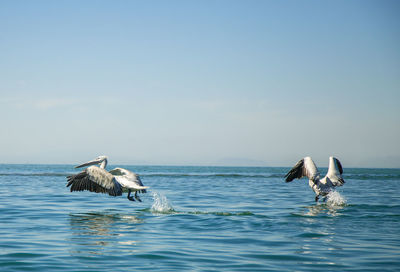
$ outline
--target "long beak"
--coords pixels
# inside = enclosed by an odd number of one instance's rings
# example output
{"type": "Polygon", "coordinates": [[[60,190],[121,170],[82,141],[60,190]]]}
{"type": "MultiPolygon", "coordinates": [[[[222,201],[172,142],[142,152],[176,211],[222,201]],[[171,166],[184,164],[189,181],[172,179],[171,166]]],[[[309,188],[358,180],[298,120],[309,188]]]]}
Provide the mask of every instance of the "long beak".
{"type": "Polygon", "coordinates": [[[75,168],[79,168],[92,165],[98,164],[101,162],[98,160],[94,160],[87,162],[77,166],[75,166],[75,168]]]}

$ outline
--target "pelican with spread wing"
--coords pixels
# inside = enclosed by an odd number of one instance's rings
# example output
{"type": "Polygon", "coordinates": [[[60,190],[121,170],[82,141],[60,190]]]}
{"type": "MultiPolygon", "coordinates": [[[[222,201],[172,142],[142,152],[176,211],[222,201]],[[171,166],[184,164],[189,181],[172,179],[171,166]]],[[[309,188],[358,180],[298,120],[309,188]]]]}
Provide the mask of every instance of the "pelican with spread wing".
{"type": "Polygon", "coordinates": [[[97,193],[107,193],[112,196],[120,196],[124,192],[128,192],[127,198],[131,201],[135,201],[135,199],[141,202],[141,200],[137,194],[138,192],[145,193],[148,187],[144,186],[139,176],[136,174],[124,168],[116,168],[109,171],[105,170],[107,163],[107,156],[100,156],[95,159],[75,167],[78,168],[89,166],[88,168],[79,173],[67,177],[68,182],[67,187],[70,187],[70,191],[83,191],[85,190],[97,193]],[[131,196],[131,192],[135,192],[134,198],[131,196]],[[94,166],[98,164],[100,166],[94,166]]]}
{"type": "Polygon", "coordinates": [[[342,166],[339,160],[331,156],[329,159],[329,166],[328,171],[325,177],[321,179],[320,174],[314,162],[310,157],[306,157],[297,162],[297,163],[285,176],[286,182],[290,182],[296,178],[308,177],[309,181],[309,186],[312,188],[316,195],[315,200],[317,202],[320,196],[325,196],[337,186],[342,186],[345,182],[343,178],[342,179],[343,170],[342,166]]]}

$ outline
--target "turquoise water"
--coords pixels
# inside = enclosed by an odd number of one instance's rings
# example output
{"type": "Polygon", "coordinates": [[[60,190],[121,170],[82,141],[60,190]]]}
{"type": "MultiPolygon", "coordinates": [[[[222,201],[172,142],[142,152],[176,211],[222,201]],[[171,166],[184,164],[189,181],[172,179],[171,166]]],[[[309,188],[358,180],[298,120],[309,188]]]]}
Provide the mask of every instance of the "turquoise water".
{"type": "Polygon", "coordinates": [[[314,203],[314,196],[305,179],[286,184],[283,177],[290,168],[185,167],[140,166],[125,166],[141,175],[143,183],[151,188],[147,194],[141,196],[143,203],[127,201],[126,196],[116,197],[88,192],[71,192],[65,187],[67,175],[76,172],[71,165],[0,165],[0,271],[254,271],[400,271],[400,169],[345,169],[344,177],[346,184],[333,194],[326,203],[314,203]]]}

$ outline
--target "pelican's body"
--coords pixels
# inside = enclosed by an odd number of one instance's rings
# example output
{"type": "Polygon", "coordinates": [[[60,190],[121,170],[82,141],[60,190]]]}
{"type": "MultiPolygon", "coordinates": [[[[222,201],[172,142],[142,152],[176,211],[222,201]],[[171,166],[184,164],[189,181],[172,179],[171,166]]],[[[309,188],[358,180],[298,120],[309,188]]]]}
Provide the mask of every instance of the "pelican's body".
{"type": "Polygon", "coordinates": [[[339,160],[331,156],[329,159],[329,166],[328,171],[325,177],[320,178],[320,174],[315,164],[310,157],[306,157],[300,160],[285,176],[286,182],[290,182],[297,177],[299,179],[305,176],[309,178],[309,185],[315,193],[316,195],[315,201],[319,201],[318,200],[320,196],[325,196],[337,186],[342,186],[345,182],[342,177],[343,169],[339,160]]]}
{"type": "Polygon", "coordinates": [[[108,172],[105,168],[107,164],[107,156],[100,156],[93,160],[75,167],[76,168],[87,166],[90,166],[78,174],[72,175],[67,177],[68,181],[67,187],[71,186],[71,191],[81,191],[86,190],[98,193],[107,193],[112,196],[120,196],[124,192],[128,192],[128,199],[134,202],[134,198],[140,201],[141,201],[136,192],[146,193],[148,187],[144,187],[138,175],[126,169],[120,168],[116,168],[108,172]],[[131,197],[130,195],[133,190],[135,193],[135,198],[131,197]],[[98,164],[101,166],[94,166],[94,164],[98,164]]]}

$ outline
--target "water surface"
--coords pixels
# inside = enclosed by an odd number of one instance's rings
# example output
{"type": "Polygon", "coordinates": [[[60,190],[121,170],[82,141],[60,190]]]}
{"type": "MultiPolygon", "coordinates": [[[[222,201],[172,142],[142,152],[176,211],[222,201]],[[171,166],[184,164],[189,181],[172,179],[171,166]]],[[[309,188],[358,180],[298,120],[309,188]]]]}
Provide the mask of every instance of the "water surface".
{"type": "Polygon", "coordinates": [[[116,197],[88,192],[70,192],[66,186],[66,176],[77,171],[70,165],[0,165],[0,271],[120,271],[139,270],[162,271],[338,271],[400,271],[400,169],[345,169],[344,178],[347,182],[325,203],[314,203],[314,195],[305,179],[286,184],[282,178],[290,168],[125,166],[141,175],[144,184],[151,187],[148,194],[141,196],[143,203],[127,201],[126,196],[116,197]]]}

